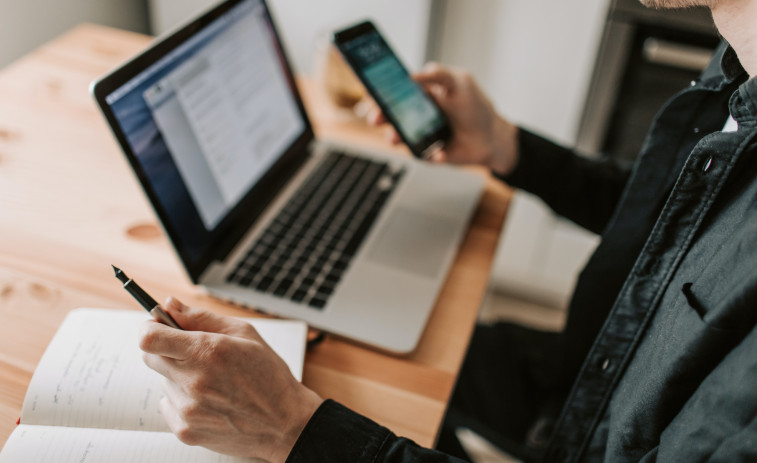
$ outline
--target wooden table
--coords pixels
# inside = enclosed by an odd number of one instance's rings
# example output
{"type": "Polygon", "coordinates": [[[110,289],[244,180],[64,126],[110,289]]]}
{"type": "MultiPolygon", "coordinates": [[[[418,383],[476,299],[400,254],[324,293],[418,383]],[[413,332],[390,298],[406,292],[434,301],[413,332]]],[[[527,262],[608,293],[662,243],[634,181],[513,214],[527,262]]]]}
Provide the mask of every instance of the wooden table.
{"type": "MultiPolygon", "coordinates": [[[[202,294],[188,279],[116,143],[88,93],[88,83],[144,47],[151,40],[146,36],[85,24],[37,50],[0,72],[0,440],[3,444],[15,426],[29,380],[47,344],[68,311],[79,306],[137,309],[133,300],[114,281],[110,263],[124,266],[160,299],[173,294],[188,303],[231,315],[251,314],[202,294]]],[[[433,445],[486,288],[491,264],[509,198],[509,190],[491,179],[417,350],[406,357],[389,356],[343,340],[329,338],[307,354],[303,382],[323,396],[333,398],[425,446],[433,445]]],[[[332,110],[318,90],[305,85],[308,107],[318,134],[366,144],[386,146],[382,132],[332,110]]]]}

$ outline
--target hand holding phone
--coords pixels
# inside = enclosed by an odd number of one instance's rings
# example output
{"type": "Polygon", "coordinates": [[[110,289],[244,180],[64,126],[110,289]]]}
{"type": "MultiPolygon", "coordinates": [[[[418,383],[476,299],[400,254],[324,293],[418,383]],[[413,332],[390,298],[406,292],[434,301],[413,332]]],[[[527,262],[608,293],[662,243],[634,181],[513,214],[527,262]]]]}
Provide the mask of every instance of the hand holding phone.
{"type": "Polygon", "coordinates": [[[421,158],[429,158],[442,148],[451,135],[449,122],[441,110],[420,85],[414,81],[406,69],[371,22],[367,21],[334,33],[334,43],[383,112],[386,119],[395,129],[403,141],[415,156],[421,158]]]}

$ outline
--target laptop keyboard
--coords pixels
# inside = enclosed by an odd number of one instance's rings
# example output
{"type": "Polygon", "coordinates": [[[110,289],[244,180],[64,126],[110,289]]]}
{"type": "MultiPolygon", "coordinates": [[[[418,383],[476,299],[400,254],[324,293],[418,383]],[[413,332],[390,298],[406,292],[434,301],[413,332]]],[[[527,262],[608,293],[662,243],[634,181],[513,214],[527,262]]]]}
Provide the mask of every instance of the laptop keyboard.
{"type": "Polygon", "coordinates": [[[395,169],[389,164],[332,152],[308,178],[253,245],[226,281],[319,309],[326,305],[383,206],[395,188],[404,171],[395,169]]]}

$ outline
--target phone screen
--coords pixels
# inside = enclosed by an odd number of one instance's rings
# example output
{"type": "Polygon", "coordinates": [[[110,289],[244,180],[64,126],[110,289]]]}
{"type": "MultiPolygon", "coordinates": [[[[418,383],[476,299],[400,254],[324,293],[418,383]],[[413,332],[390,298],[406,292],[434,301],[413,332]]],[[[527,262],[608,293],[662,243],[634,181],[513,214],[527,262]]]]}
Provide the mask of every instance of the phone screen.
{"type": "Polygon", "coordinates": [[[335,42],[347,61],[382,109],[386,117],[395,127],[404,141],[415,155],[420,156],[430,147],[449,136],[449,126],[443,114],[421,86],[413,79],[382,37],[369,23],[363,23],[354,28],[335,34],[335,42]]]}

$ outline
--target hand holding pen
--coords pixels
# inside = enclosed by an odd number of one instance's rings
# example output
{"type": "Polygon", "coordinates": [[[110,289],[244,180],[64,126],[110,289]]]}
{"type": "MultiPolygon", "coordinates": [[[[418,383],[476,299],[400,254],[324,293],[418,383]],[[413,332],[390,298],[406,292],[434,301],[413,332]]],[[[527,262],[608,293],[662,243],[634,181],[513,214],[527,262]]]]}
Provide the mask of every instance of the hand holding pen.
{"type": "Polygon", "coordinates": [[[183,330],[170,315],[164,311],[158,303],[133,280],[128,277],[122,270],[112,265],[116,276],[123,284],[123,288],[127,290],[154,319],[168,326],[181,330],[183,330]]]}

